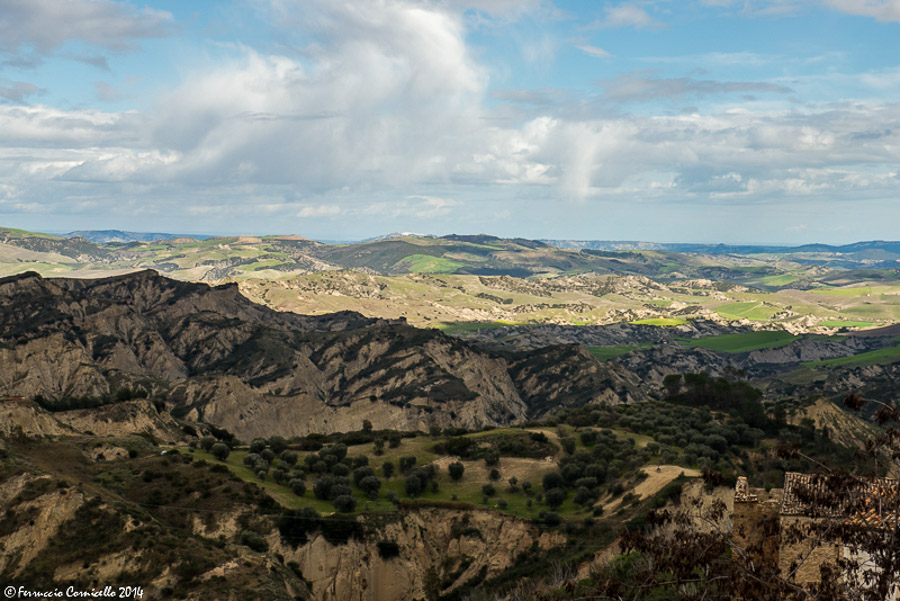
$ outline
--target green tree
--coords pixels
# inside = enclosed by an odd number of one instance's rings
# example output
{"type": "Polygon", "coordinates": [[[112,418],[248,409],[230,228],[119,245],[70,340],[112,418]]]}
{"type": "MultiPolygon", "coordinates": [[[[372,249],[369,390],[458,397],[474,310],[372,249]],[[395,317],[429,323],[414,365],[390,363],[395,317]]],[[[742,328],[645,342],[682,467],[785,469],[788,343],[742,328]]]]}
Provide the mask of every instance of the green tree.
{"type": "Polygon", "coordinates": [[[465,470],[465,466],[461,462],[457,461],[448,465],[448,472],[451,479],[455,482],[457,482],[462,479],[465,470]]]}
{"type": "Polygon", "coordinates": [[[226,460],[230,453],[230,448],[225,444],[220,442],[213,445],[210,450],[211,454],[216,458],[222,461],[226,460]]]}

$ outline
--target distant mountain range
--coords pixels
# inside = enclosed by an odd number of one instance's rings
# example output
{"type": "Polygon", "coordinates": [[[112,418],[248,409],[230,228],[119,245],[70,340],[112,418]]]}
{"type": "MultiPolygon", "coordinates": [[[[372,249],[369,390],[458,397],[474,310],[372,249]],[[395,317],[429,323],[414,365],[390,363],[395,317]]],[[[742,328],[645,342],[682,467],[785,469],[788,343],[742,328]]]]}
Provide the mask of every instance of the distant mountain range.
{"type": "Polygon", "coordinates": [[[569,240],[557,240],[541,239],[542,242],[561,248],[580,250],[584,249],[610,251],[653,250],[676,252],[714,254],[735,254],[739,255],[773,253],[855,253],[865,251],[877,250],[900,254],[900,241],[867,241],[843,245],[809,244],[797,246],[756,245],[749,244],[741,245],[681,243],[662,243],[638,241],[569,240]]]}
{"type": "Polygon", "coordinates": [[[146,242],[158,240],[165,240],[179,238],[193,238],[199,240],[203,240],[213,237],[208,235],[159,233],[134,232],[118,230],[81,230],[72,232],[62,235],[66,238],[83,238],[94,243],[103,244],[113,242],[119,242],[123,243],[134,242],[146,242]]]}

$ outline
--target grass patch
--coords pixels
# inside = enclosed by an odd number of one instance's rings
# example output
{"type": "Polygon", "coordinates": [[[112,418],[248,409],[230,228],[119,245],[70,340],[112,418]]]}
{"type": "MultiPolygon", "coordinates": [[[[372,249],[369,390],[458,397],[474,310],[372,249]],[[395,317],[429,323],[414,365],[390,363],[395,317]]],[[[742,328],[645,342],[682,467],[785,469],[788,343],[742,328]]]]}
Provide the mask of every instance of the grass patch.
{"type": "Polygon", "coordinates": [[[867,286],[862,287],[853,287],[831,288],[827,288],[812,290],[811,292],[815,294],[834,296],[850,297],[861,296],[865,296],[872,293],[871,287],[867,286]]]}
{"type": "Polygon", "coordinates": [[[894,346],[858,354],[846,357],[842,357],[812,362],[805,362],[801,365],[807,367],[861,366],[887,363],[892,363],[900,359],[900,346],[894,346]]]}
{"type": "Polygon", "coordinates": [[[711,350],[735,353],[747,352],[760,349],[781,347],[791,343],[801,337],[782,331],[759,331],[753,332],[706,337],[698,339],[676,339],[680,344],[693,348],[703,348],[711,350]]]}
{"type": "Polygon", "coordinates": [[[837,328],[842,327],[859,327],[863,328],[872,326],[875,323],[866,321],[854,321],[850,320],[846,321],[840,320],[829,320],[821,322],[821,325],[827,327],[833,327],[837,328]]]}
{"type": "Polygon", "coordinates": [[[431,326],[451,335],[455,334],[475,331],[483,329],[491,329],[515,325],[525,325],[517,322],[501,321],[492,322],[438,322],[431,326]]]}
{"type": "Polygon", "coordinates": [[[407,271],[413,273],[453,273],[459,268],[465,266],[464,263],[441,257],[421,254],[414,254],[405,257],[395,264],[391,269],[402,271],[407,271]]]}
{"type": "Polygon", "coordinates": [[[777,308],[766,306],[759,302],[747,302],[740,301],[723,304],[714,310],[724,317],[732,319],[745,319],[761,321],[766,320],[770,318],[779,311],[777,308]]]}
{"type": "Polygon", "coordinates": [[[688,323],[687,319],[659,317],[657,318],[651,318],[638,320],[630,322],[633,325],[672,326],[682,325],[688,323]]]}
{"type": "Polygon", "coordinates": [[[642,344],[624,345],[626,344],[602,347],[596,346],[587,347],[590,353],[599,360],[604,361],[620,356],[637,349],[642,349],[649,348],[653,345],[650,343],[640,343],[642,344]]]}

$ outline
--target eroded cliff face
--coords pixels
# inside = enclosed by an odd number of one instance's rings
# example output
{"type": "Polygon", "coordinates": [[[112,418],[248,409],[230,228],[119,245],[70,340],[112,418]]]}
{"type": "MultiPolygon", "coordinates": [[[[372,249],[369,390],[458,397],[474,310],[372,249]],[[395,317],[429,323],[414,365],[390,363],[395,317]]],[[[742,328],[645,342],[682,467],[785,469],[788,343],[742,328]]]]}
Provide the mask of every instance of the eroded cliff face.
{"type": "Polygon", "coordinates": [[[140,388],[166,403],[174,415],[228,429],[242,439],[277,434],[287,436],[355,430],[367,419],[377,428],[423,430],[432,425],[476,427],[507,425],[547,411],[548,407],[611,400],[630,400],[639,393],[635,381],[623,370],[602,365],[585,352],[563,347],[532,351],[502,352],[479,347],[433,330],[415,329],[402,322],[372,319],[350,312],[313,316],[277,312],[248,301],[233,284],[215,287],[171,280],[149,271],[99,280],[44,279],[32,273],[0,279],[0,395],[44,397],[54,410],[106,404],[125,391],[140,388]]]}
{"type": "Polygon", "coordinates": [[[514,565],[519,555],[534,548],[545,550],[564,544],[566,538],[556,532],[542,532],[526,521],[489,511],[434,509],[416,509],[403,514],[394,521],[379,526],[363,541],[352,539],[340,545],[329,543],[320,533],[298,547],[287,546],[274,532],[269,538],[270,548],[284,555],[286,561],[297,561],[316,601],[410,601],[448,594],[467,584],[476,584],[495,577],[514,565]],[[384,557],[378,548],[378,542],[397,543],[397,556],[384,557]]]}

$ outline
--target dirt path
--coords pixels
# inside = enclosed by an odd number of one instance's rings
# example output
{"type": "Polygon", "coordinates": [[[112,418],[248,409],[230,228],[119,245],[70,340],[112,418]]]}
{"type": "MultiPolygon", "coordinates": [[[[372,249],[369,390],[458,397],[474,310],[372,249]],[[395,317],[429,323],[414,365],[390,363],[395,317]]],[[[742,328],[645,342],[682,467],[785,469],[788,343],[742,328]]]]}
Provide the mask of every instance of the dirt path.
{"type": "MultiPolygon", "coordinates": [[[[697,477],[702,474],[697,470],[674,465],[661,465],[659,466],[648,466],[640,469],[649,476],[631,490],[624,493],[631,492],[643,499],[653,496],[681,474],[690,477],[697,477]]],[[[621,497],[603,505],[604,514],[617,510],[621,504],[621,497]]]]}

